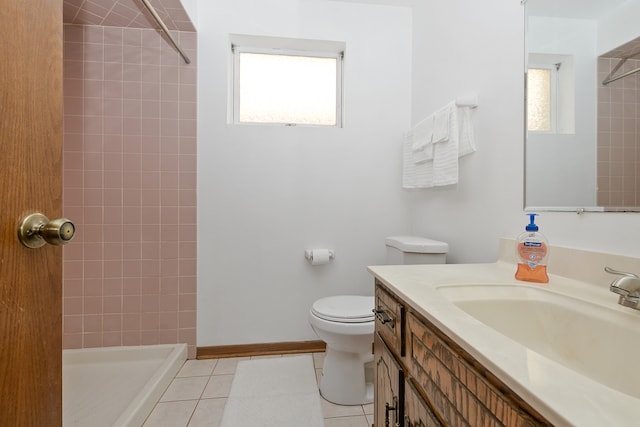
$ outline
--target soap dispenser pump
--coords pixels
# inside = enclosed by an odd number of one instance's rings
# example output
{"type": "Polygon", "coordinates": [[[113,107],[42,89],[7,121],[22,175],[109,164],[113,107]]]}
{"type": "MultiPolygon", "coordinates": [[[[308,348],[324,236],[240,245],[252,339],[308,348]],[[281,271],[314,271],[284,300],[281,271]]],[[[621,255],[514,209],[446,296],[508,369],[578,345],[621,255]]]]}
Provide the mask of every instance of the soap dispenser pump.
{"type": "Polygon", "coordinates": [[[536,213],[528,214],[530,217],[530,223],[526,225],[524,233],[517,237],[516,247],[518,263],[515,279],[539,283],[548,283],[549,279],[547,273],[547,261],[549,245],[547,240],[543,234],[539,232],[539,228],[535,221],[536,213]]]}

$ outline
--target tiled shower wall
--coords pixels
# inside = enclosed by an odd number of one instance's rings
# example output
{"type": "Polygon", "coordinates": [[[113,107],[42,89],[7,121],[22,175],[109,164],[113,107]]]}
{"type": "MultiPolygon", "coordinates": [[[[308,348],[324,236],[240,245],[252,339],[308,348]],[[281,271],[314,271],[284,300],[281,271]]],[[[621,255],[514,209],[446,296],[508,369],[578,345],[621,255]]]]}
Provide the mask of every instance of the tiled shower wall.
{"type": "MultiPolygon", "coordinates": [[[[611,83],[605,87],[599,83],[609,76],[616,65],[620,62],[620,58],[598,58],[598,145],[597,149],[598,167],[598,205],[606,207],[636,207],[640,205],[640,151],[637,147],[640,139],[640,73],[634,74],[611,83]]],[[[619,70],[615,71],[615,75],[640,67],[640,60],[627,60],[619,70]]]]}
{"type": "Polygon", "coordinates": [[[64,215],[76,223],[78,235],[64,249],[64,278],[63,347],[74,348],[171,343],[188,343],[190,358],[195,356],[196,330],[196,32],[172,32],[193,62],[186,65],[178,53],[153,29],[71,25],[65,25],[64,76],[64,215]]]}

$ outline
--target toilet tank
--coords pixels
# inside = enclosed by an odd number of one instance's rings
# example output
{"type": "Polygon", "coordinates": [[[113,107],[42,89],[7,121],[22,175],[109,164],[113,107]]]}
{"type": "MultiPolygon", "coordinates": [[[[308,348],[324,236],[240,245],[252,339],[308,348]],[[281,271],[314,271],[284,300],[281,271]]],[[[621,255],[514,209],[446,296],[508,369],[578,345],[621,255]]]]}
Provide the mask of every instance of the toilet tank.
{"type": "Polygon", "coordinates": [[[385,239],[387,254],[387,264],[391,265],[410,264],[442,264],[446,263],[446,255],[448,251],[448,244],[443,242],[415,236],[392,236],[385,239]]]}

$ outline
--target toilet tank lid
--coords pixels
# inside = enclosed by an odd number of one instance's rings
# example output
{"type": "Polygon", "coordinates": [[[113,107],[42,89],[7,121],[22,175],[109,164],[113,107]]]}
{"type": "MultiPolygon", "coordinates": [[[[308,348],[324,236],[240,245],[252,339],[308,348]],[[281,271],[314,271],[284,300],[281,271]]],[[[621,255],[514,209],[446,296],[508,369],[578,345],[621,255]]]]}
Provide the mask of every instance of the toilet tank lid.
{"type": "Polygon", "coordinates": [[[393,236],[385,238],[385,243],[386,245],[400,250],[404,252],[421,253],[446,254],[448,251],[448,245],[447,243],[421,237],[415,236],[393,236]]]}

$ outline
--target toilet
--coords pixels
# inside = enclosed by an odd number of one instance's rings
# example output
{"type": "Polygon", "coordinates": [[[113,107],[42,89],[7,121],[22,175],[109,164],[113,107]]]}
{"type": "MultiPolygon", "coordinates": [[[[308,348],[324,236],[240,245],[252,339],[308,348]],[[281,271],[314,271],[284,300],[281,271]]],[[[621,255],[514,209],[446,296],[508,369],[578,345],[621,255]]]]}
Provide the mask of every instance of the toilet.
{"type": "MultiPolygon", "coordinates": [[[[373,311],[376,299],[372,296],[341,295],[322,298],[314,302],[309,313],[309,322],[315,332],[326,344],[326,348],[319,393],[327,400],[333,403],[343,405],[359,405],[373,403],[372,363],[373,359],[372,348],[375,318],[373,311]]],[[[387,250],[387,264],[432,264],[445,263],[448,250],[447,243],[414,236],[393,236],[385,239],[387,250]]]]}

